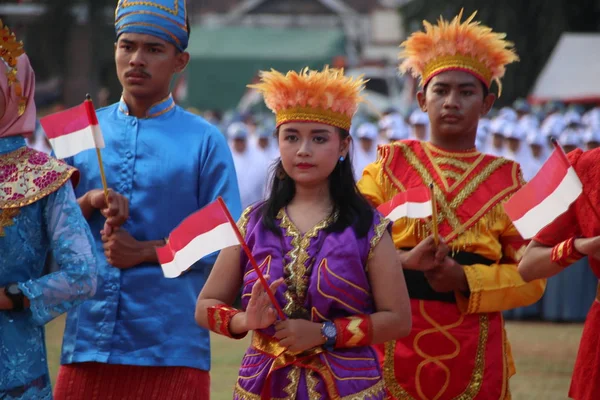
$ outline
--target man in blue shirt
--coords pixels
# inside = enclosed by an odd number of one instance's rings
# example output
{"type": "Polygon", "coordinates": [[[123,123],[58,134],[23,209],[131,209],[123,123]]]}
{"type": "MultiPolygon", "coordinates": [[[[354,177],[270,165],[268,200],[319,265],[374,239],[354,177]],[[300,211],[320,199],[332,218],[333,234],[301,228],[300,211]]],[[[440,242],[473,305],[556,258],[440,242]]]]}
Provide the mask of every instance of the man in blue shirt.
{"type": "Polygon", "coordinates": [[[204,284],[215,258],[208,257],[195,264],[190,271],[176,279],[165,279],[154,250],[184,218],[222,196],[235,219],[241,214],[240,198],[232,158],[224,136],[205,120],[175,105],[169,87],[174,74],[183,71],[190,58],[185,51],[189,37],[185,0],[159,0],[139,2],[120,0],[117,6],[115,57],[118,77],[123,87],[122,101],[97,111],[106,146],[103,157],[108,184],[112,189],[111,211],[105,209],[99,170],[95,152],[86,150],[68,161],[81,170],[82,178],[76,192],[83,212],[88,218],[101,260],[102,282],[98,284],[97,295],[68,316],[64,339],[61,366],[56,387],[55,399],[209,399],[210,336],[194,322],[194,309],[196,298],[204,284]]]}

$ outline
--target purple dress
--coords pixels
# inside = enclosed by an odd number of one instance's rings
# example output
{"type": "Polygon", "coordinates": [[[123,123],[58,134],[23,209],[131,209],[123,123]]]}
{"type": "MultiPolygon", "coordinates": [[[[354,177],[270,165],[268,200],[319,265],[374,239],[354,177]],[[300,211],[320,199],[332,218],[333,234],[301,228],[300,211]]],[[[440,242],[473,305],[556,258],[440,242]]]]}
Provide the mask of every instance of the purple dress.
{"type": "MultiPolygon", "coordinates": [[[[351,227],[339,233],[329,233],[324,229],[332,222],[330,218],[321,222],[303,236],[282,209],[276,220],[282,234],[278,237],[262,225],[260,210],[256,209],[246,209],[240,220],[239,226],[262,272],[270,275],[271,281],[284,277],[285,281],[274,294],[287,317],[320,322],[353,315],[374,313],[375,309],[366,268],[372,250],[379,242],[390,223],[377,213],[367,236],[358,239],[351,227]]],[[[285,351],[273,337],[274,327],[253,332],[252,342],[243,359],[234,393],[234,400],[274,399],[385,399],[386,395],[379,363],[376,354],[371,347],[361,347],[328,351],[320,347],[296,354],[285,351]]],[[[245,310],[248,304],[252,287],[258,278],[247,258],[243,253],[241,264],[244,276],[243,281],[242,304],[245,310]]]]}

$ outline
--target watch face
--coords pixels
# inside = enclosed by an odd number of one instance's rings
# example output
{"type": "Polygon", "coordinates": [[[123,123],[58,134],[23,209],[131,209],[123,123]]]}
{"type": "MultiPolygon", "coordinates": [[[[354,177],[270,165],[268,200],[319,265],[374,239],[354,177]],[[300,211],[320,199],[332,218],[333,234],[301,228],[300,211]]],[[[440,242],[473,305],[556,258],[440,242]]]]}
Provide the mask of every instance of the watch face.
{"type": "Polygon", "coordinates": [[[7,293],[11,295],[18,295],[22,293],[18,286],[13,284],[7,287],[7,293]]]}
{"type": "Polygon", "coordinates": [[[336,336],[336,329],[334,325],[330,325],[328,324],[326,325],[325,326],[323,332],[326,337],[331,338],[336,336]]]}

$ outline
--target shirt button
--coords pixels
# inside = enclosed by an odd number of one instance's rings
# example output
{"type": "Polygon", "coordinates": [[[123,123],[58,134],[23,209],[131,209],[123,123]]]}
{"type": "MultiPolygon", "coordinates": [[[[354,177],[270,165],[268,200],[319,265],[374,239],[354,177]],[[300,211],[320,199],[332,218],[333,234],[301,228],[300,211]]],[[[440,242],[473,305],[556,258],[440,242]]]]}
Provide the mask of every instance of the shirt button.
{"type": "Polygon", "coordinates": [[[127,159],[131,159],[133,155],[132,154],[129,150],[127,153],[126,151],[126,157],[127,159]]]}
{"type": "Polygon", "coordinates": [[[111,288],[111,290],[115,291],[117,290],[117,286],[116,284],[112,284],[110,288],[111,288]]]}
{"type": "Polygon", "coordinates": [[[131,125],[134,126],[137,124],[137,120],[135,119],[134,118],[131,122],[131,125]]]}

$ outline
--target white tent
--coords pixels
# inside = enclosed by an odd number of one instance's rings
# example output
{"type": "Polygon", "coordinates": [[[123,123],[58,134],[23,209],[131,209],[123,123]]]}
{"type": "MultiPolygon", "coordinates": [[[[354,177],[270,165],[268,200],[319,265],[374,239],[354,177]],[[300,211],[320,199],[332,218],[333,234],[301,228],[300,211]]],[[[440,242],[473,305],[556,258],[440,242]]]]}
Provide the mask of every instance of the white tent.
{"type": "Polygon", "coordinates": [[[557,100],[567,102],[587,103],[592,102],[600,103],[600,33],[563,33],[545,66],[538,78],[529,99],[535,103],[557,100]]]}

